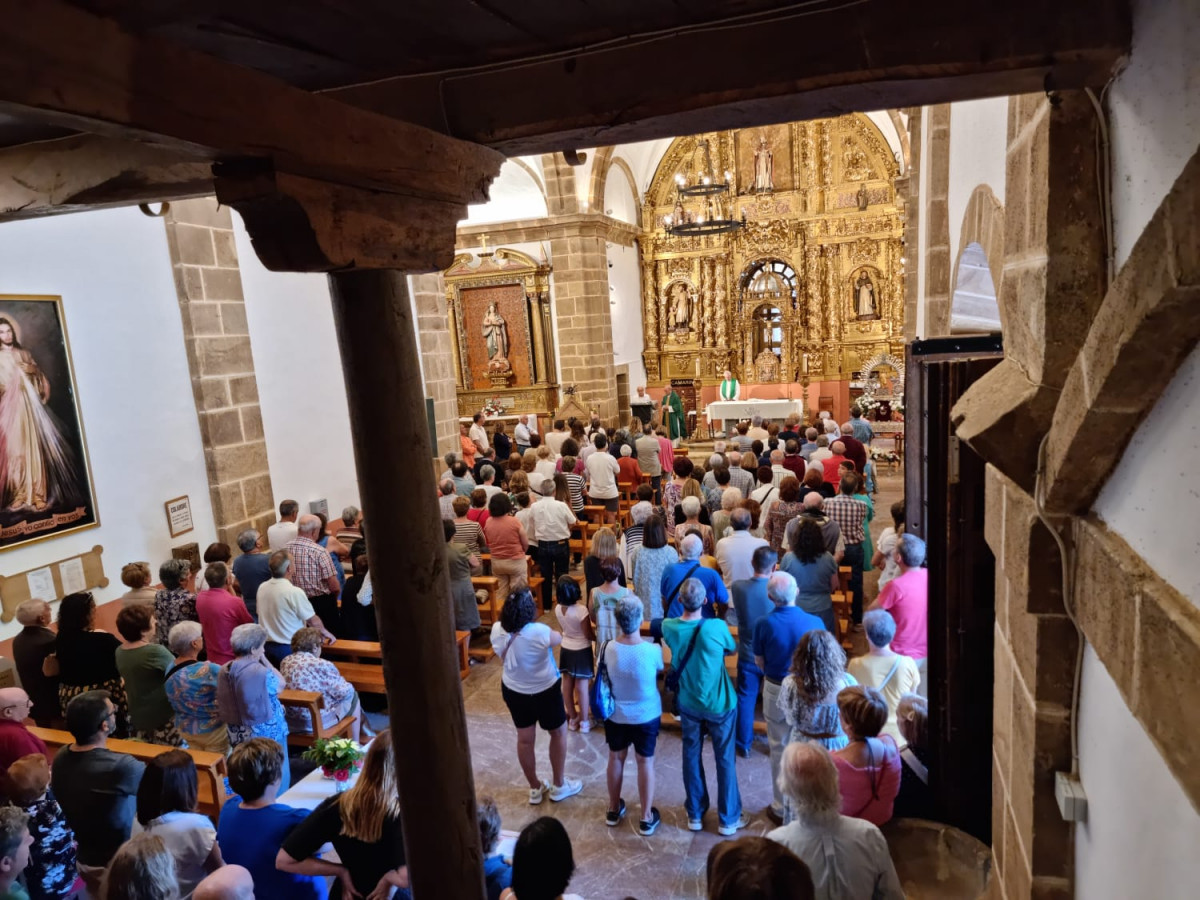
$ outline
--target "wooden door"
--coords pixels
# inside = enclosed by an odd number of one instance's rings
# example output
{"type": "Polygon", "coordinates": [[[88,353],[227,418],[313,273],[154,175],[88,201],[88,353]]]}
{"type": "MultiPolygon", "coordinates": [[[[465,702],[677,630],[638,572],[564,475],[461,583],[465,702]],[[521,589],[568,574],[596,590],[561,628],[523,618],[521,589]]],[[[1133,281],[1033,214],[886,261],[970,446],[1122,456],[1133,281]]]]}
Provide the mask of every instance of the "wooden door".
{"type": "Polygon", "coordinates": [[[936,817],[990,844],[991,804],[994,594],[994,559],[984,539],[984,461],[953,435],[949,412],[968,387],[999,362],[1003,355],[999,335],[950,338],[914,342],[907,349],[905,413],[906,427],[905,480],[907,531],[926,540],[929,577],[929,652],[928,663],[931,758],[930,775],[936,817]]]}

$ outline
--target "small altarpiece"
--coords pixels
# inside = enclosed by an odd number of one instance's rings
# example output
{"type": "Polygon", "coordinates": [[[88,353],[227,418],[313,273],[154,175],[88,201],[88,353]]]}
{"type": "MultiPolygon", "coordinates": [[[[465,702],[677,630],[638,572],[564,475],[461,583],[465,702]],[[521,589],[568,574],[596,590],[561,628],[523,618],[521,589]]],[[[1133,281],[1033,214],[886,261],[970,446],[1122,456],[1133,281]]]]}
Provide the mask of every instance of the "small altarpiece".
{"type": "Polygon", "coordinates": [[[459,410],[461,416],[470,416],[492,401],[505,415],[534,414],[546,415],[557,405],[558,387],[554,353],[549,288],[550,265],[517,250],[503,247],[474,254],[459,254],[443,273],[459,410]]]}
{"type": "Polygon", "coordinates": [[[851,379],[865,360],[881,353],[903,354],[904,272],[901,210],[895,187],[899,164],[878,128],[863,114],[677,138],[664,155],[645,198],[641,247],[644,360],[648,383],[660,386],[681,378],[698,378],[706,385],[718,384],[726,367],[745,385],[851,379]],[[727,173],[733,194],[731,218],[747,223],[734,232],[696,236],[673,236],[663,229],[664,217],[677,213],[676,174],[685,172],[703,141],[708,143],[714,170],[727,173]]]}

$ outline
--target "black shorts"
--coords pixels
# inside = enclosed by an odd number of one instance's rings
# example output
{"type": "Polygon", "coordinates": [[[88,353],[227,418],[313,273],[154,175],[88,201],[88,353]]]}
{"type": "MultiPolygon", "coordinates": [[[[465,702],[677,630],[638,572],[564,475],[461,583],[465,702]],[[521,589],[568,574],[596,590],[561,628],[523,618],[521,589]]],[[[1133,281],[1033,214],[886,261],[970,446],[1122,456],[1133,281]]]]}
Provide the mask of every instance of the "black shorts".
{"type": "Polygon", "coordinates": [[[614,752],[620,752],[633,745],[636,755],[645,758],[653,758],[655,751],[657,738],[660,728],[660,719],[655,719],[647,722],[633,725],[617,723],[610,720],[605,722],[605,738],[610,750],[614,752]]]}
{"type": "Polygon", "coordinates": [[[604,499],[593,498],[592,503],[595,505],[601,505],[609,512],[619,512],[619,497],[614,497],[616,498],[604,499]]]}
{"type": "Polygon", "coordinates": [[[546,731],[555,731],[566,722],[567,718],[561,690],[561,679],[552,687],[533,695],[519,693],[510,689],[502,683],[502,697],[509,710],[514,724],[518,729],[531,727],[536,724],[546,731]]]}
{"type": "Polygon", "coordinates": [[[579,650],[572,650],[564,647],[560,649],[559,664],[560,672],[578,678],[587,679],[593,677],[595,667],[592,647],[579,650]]]}

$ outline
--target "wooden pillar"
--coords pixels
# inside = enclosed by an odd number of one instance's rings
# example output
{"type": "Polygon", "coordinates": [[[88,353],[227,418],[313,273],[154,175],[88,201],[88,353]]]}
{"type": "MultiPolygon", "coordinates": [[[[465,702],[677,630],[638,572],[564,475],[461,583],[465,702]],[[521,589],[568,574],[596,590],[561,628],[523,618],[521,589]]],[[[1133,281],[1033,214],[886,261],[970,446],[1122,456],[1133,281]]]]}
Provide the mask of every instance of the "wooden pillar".
{"type": "Polygon", "coordinates": [[[412,490],[411,473],[427,471],[431,452],[410,302],[403,272],[367,269],[336,272],[329,275],[336,329],[343,362],[357,467],[361,486],[392,730],[396,744],[396,773],[404,821],[404,838],[414,897],[485,898],[473,776],[458,666],[443,537],[436,496],[432,490],[412,490]]]}

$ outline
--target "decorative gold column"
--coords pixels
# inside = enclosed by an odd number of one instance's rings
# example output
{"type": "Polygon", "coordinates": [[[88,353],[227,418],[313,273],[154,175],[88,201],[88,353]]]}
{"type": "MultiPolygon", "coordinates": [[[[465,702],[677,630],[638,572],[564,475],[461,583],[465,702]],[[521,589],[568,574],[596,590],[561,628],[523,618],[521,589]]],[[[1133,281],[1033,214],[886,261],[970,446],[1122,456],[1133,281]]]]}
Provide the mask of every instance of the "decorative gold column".
{"type": "Polygon", "coordinates": [[[535,294],[526,296],[529,318],[531,323],[535,370],[534,383],[538,384],[549,383],[550,379],[547,377],[546,356],[546,350],[543,327],[540,297],[535,294]]]}

